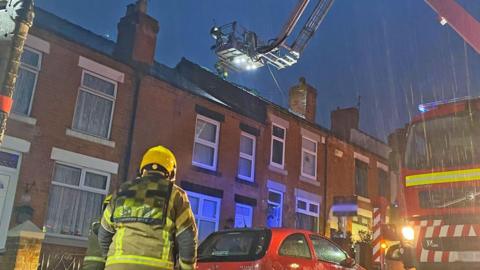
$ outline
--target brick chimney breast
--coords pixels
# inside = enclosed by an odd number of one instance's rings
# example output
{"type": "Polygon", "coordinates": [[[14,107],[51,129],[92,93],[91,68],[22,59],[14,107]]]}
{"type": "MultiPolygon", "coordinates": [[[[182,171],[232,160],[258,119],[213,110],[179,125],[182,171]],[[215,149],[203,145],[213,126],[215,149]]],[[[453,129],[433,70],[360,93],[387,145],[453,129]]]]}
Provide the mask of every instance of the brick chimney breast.
{"type": "Polygon", "coordinates": [[[117,43],[114,51],[115,56],[125,61],[133,62],[137,64],[152,65],[154,61],[157,35],[159,28],[158,21],[148,15],[147,14],[147,4],[146,0],[139,0],[134,4],[127,5],[126,15],[120,19],[120,21],[117,26],[118,32],[117,43]]]}
{"type": "Polygon", "coordinates": [[[342,108],[344,109],[338,108],[331,112],[331,131],[336,135],[343,139],[348,141],[350,138],[350,129],[358,129],[359,125],[359,112],[358,108],[354,107],[349,108],[342,108]]]}
{"type": "Polygon", "coordinates": [[[316,89],[306,83],[304,76],[299,79],[299,84],[294,86],[290,88],[289,93],[289,110],[294,113],[302,117],[311,122],[315,122],[316,108],[316,100],[317,96],[316,89]]]}

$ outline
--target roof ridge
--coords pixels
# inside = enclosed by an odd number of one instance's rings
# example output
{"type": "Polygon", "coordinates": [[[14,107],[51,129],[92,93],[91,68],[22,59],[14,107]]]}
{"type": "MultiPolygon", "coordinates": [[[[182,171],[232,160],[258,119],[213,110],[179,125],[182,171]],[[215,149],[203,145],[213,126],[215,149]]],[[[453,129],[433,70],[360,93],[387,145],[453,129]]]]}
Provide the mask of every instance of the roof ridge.
{"type": "MultiPolygon", "coordinates": [[[[73,22],[68,20],[53,13],[52,12],[37,6],[34,7],[36,13],[36,11],[38,11],[46,13],[50,16],[55,17],[55,18],[64,22],[70,25],[89,33],[90,34],[109,42],[116,44],[116,42],[115,41],[110,39],[93,31],[73,22]]],[[[37,17],[36,15],[34,18],[34,22],[37,17]]]]}

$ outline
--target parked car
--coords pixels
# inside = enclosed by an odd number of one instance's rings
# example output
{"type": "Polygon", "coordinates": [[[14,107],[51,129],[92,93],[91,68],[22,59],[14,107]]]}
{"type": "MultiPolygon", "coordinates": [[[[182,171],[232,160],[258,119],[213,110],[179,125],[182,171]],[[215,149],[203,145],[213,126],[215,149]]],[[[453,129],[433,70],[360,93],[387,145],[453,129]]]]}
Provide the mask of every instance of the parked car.
{"type": "Polygon", "coordinates": [[[198,251],[198,270],[230,270],[234,269],[251,270],[291,270],[295,269],[302,270],[322,270],[365,269],[360,266],[343,250],[329,240],[319,235],[309,231],[293,229],[278,229],[255,228],[251,229],[236,229],[216,232],[208,236],[200,245],[198,251]]]}

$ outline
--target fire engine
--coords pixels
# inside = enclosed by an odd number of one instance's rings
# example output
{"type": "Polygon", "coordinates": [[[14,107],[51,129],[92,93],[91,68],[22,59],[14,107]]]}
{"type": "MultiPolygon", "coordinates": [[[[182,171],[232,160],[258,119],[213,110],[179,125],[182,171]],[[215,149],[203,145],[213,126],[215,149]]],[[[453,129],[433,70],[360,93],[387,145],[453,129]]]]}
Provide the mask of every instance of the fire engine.
{"type": "Polygon", "coordinates": [[[408,126],[403,164],[401,170],[401,178],[404,184],[405,208],[408,225],[402,228],[403,238],[402,242],[403,260],[405,268],[414,267],[418,269],[471,269],[478,268],[480,261],[480,126],[480,97],[466,97],[443,102],[436,102],[420,105],[419,109],[422,113],[413,119],[408,126]]]}

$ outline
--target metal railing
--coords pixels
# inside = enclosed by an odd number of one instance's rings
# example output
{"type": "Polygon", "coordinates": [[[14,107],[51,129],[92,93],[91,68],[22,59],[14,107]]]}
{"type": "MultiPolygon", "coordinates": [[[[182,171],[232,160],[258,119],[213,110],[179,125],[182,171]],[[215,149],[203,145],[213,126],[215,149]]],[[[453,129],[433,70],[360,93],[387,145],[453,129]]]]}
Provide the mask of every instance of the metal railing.
{"type": "Polygon", "coordinates": [[[42,253],[40,258],[38,270],[80,270],[83,262],[84,254],[74,254],[66,252],[45,252],[47,253],[42,253]]]}

